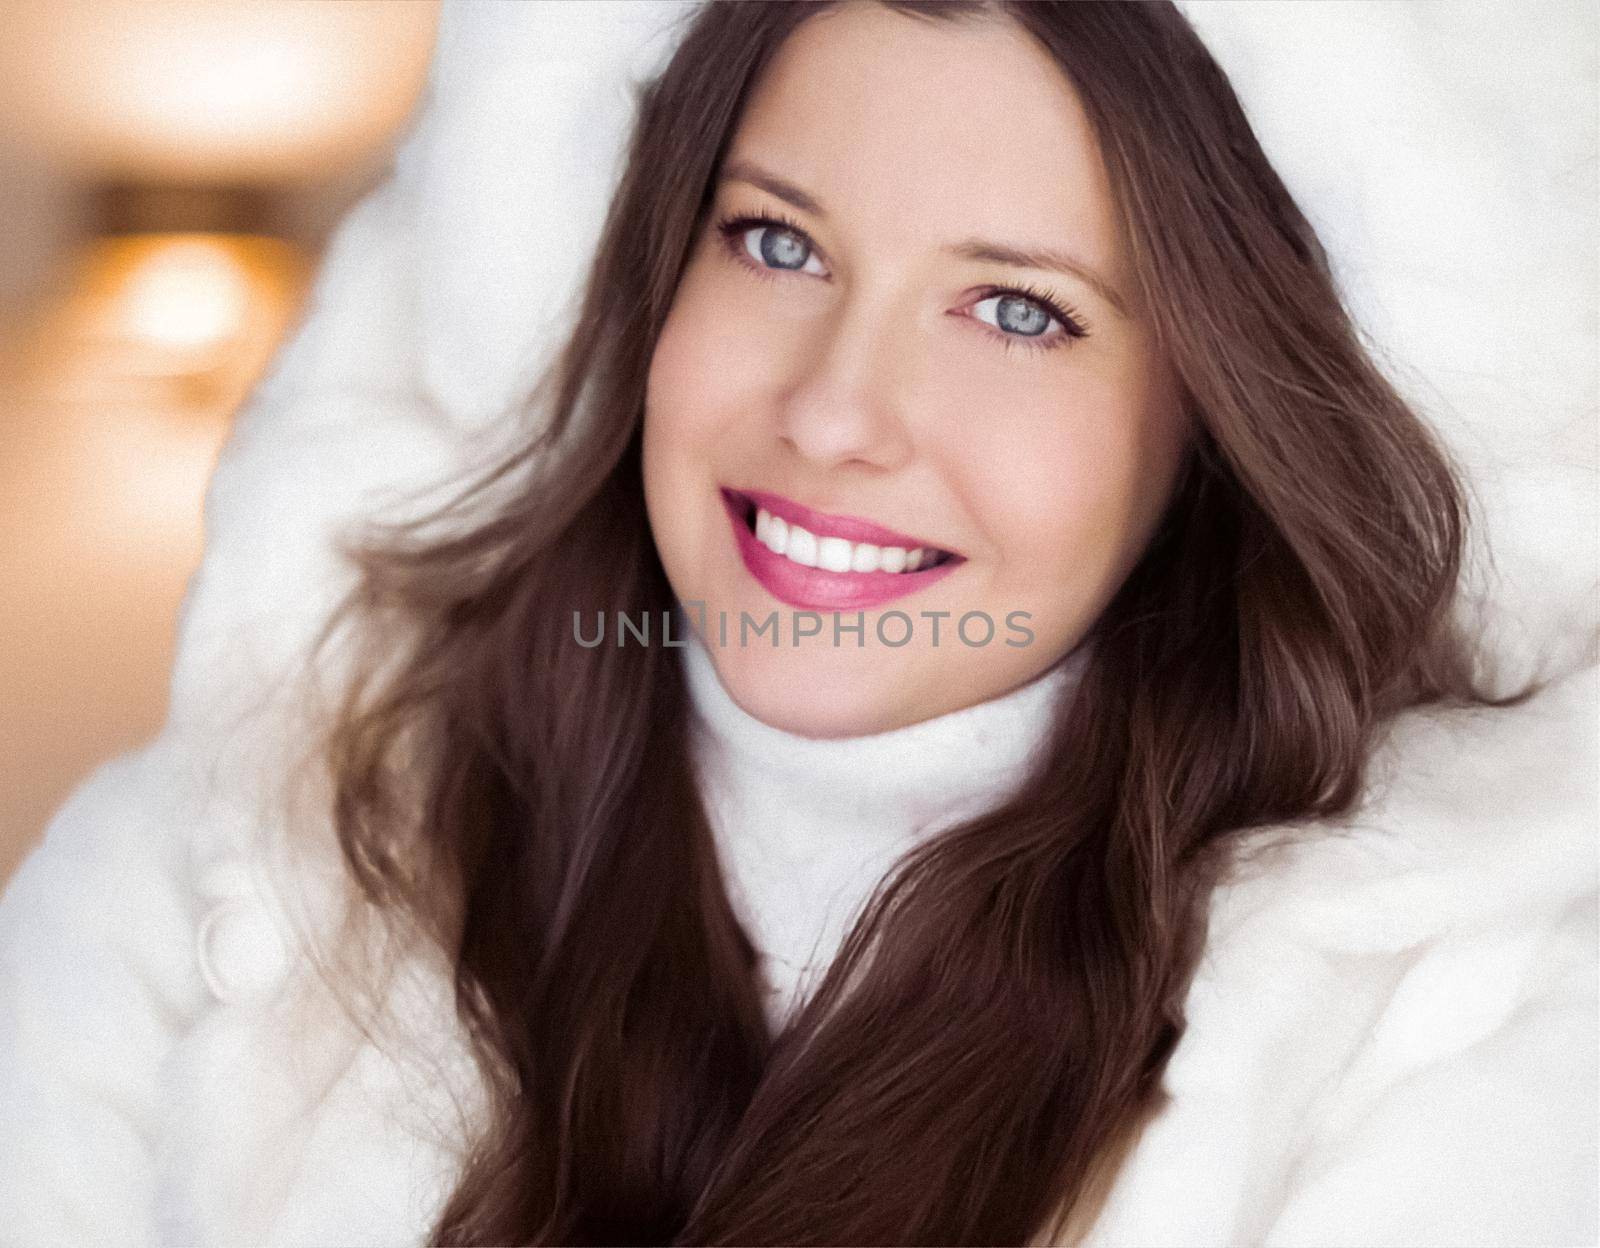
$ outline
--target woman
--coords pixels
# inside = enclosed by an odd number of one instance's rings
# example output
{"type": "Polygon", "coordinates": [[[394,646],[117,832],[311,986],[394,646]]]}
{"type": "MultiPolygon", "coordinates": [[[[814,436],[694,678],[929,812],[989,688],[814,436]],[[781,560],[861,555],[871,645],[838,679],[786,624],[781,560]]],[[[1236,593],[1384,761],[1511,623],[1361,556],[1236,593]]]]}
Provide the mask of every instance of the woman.
{"type": "MultiPolygon", "coordinates": [[[[413,626],[407,659],[348,705],[333,740],[340,837],[365,893],[455,951],[459,996],[492,1081],[491,1126],[436,1228],[441,1242],[1023,1242],[1155,1099],[1200,943],[1201,904],[1233,830],[1346,809],[1358,793],[1369,736],[1386,715],[1420,702],[1470,695],[1467,653],[1448,627],[1463,507],[1445,456],[1360,352],[1307,225],[1262,157],[1226,84],[1177,13],[1161,6],[760,6],[707,9],[647,97],[583,310],[553,387],[550,429],[525,452],[559,463],[463,535],[369,556],[364,604],[413,626]],[[888,733],[1010,696],[1089,645],[1069,714],[1037,716],[1044,760],[1005,801],[922,843],[788,1028],[769,1038],[746,937],[727,904],[694,782],[681,655],[665,645],[575,645],[574,617],[658,617],[677,600],[705,605],[704,641],[730,699],[760,722],[808,739],[888,733]],[[776,606],[850,610],[856,573],[794,574],[796,547],[768,565],[738,533],[761,491],[774,511],[854,512],[956,555],[895,607],[1029,615],[1030,646],[935,644],[930,633],[804,638],[718,646],[715,621],[776,606]],[[1019,266],[1001,247],[1067,253],[1019,266]]],[[[822,902],[803,876],[789,878],[802,908],[822,902]]]]}
{"type": "MultiPolygon", "coordinates": [[[[576,326],[532,404],[539,432],[437,517],[355,551],[364,576],[334,627],[356,664],[318,752],[340,851],[329,902],[309,873],[279,889],[291,909],[314,895],[325,979],[402,1065],[410,1032],[454,1012],[473,1062],[430,1085],[400,1081],[400,1100],[446,1115],[459,1094],[461,1161],[421,1203],[430,1242],[448,1243],[1091,1243],[1105,1190],[1162,1098],[1206,936],[1207,900],[1260,827],[1341,815],[1360,798],[1376,734],[1398,712],[1435,703],[1482,704],[1471,647],[1452,625],[1467,509],[1449,457],[1361,351],[1313,233],[1262,155],[1225,79],[1176,10],[1164,4],[707,5],[647,93],[576,326]],[[740,630],[775,613],[778,636],[740,630]]],[[[292,1150],[255,1149],[234,1190],[199,1195],[274,1243],[330,1235],[284,1193],[339,1187],[341,1159],[372,1143],[305,1127],[292,1150]]],[[[304,1025],[276,1125],[302,1124],[346,1083],[331,1041],[304,1025]]],[[[172,1093],[226,1114],[225,1067],[172,1093]]],[[[280,992],[262,1020],[302,1023],[304,998],[280,992]]],[[[251,1091],[260,1119],[280,1086],[267,1079],[251,1091]]]]}

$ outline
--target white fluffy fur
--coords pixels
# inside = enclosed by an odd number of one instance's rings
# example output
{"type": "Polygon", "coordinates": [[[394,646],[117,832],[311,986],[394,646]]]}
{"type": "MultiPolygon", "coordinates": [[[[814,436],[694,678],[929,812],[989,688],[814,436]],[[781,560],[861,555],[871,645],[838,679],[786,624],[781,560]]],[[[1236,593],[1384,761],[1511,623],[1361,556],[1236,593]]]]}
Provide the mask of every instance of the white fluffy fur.
{"type": "MultiPolygon", "coordinates": [[[[1211,938],[1167,1082],[1173,1097],[1119,1175],[1090,1244],[1593,1244],[1596,1236],[1595,539],[1595,12],[1589,5],[1189,4],[1183,6],[1231,76],[1269,153],[1327,241],[1351,304],[1391,372],[1473,469],[1499,574],[1475,573],[1509,679],[1537,662],[1565,679],[1516,712],[1405,717],[1379,755],[1371,800],[1340,828],[1286,839],[1216,897],[1211,938]]],[[[433,480],[503,436],[503,417],[561,335],[615,174],[630,101],[625,86],[662,63],[684,4],[479,2],[447,6],[427,104],[389,179],[344,222],[321,273],[308,317],[239,421],[208,494],[206,556],[185,606],[169,724],[152,746],[102,768],[63,808],[0,902],[0,1227],[7,1243],[405,1243],[418,1241],[457,1161],[449,1092],[471,1099],[471,1079],[429,1081],[345,1029],[314,999],[310,1048],[295,1050],[285,998],[209,987],[253,963],[236,951],[197,961],[196,934],[221,897],[257,921],[219,936],[267,942],[290,925],[258,854],[280,831],[261,818],[292,720],[272,696],[345,582],[327,544],[339,522],[374,512],[395,490],[433,480]]],[[[462,1071],[445,986],[421,966],[403,1008],[419,1025],[417,1050],[462,1071]]]]}

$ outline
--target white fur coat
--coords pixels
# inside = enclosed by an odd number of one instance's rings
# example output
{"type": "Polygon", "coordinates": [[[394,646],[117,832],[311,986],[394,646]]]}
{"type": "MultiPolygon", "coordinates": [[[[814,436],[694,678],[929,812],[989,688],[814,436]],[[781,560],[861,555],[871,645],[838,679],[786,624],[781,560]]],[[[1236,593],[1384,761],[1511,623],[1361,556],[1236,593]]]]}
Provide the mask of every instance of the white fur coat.
{"type": "MultiPolygon", "coordinates": [[[[1287,838],[1219,892],[1183,1038],[1165,1080],[1172,1099],[1125,1162],[1086,1242],[1107,1245],[1584,1245],[1597,1243],[1595,480],[1593,10],[1586,6],[1237,6],[1185,5],[1235,83],[1270,154],[1328,242],[1350,301],[1397,380],[1469,462],[1498,566],[1473,565],[1479,613],[1507,664],[1559,674],[1547,693],[1516,711],[1404,716],[1377,756],[1369,800],[1332,835],[1287,838]]],[[[487,431],[557,340],[608,194],[634,81],[669,52],[672,4],[483,4],[448,6],[428,102],[390,177],[343,225],[322,271],[309,317],[240,419],[207,497],[207,553],[185,606],[168,727],[148,748],[103,767],[66,805],[0,900],[0,1241],[6,1243],[417,1244],[454,1177],[473,1088],[439,968],[418,963],[396,989],[397,1012],[416,1028],[403,1056],[345,1029],[294,950],[288,914],[321,887],[269,871],[271,774],[292,745],[295,706],[283,679],[345,581],[327,547],[332,527],[486,449],[487,431]]]]}

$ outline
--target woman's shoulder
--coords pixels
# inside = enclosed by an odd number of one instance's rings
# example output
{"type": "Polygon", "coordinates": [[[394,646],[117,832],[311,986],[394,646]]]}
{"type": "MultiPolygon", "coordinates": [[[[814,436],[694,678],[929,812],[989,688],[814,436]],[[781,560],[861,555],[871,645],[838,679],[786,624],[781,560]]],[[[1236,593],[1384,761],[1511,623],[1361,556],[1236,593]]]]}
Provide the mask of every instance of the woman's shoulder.
{"type": "MultiPolygon", "coordinates": [[[[287,832],[270,828],[204,863],[196,871],[195,957],[214,1003],[177,1050],[167,1072],[169,1159],[163,1191],[163,1223],[189,1241],[421,1242],[454,1183],[482,1102],[476,1063],[456,1015],[452,972],[438,953],[419,946],[384,948],[380,976],[370,981],[342,983],[339,940],[352,939],[333,924],[346,885],[329,855],[284,853],[287,832]]],[[[368,933],[384,935],[381,920],[368,933]]]]}
{"type": "Polygon", "coordinates": [[[148,1238],[186,1242],[422,1242],[458,1171],[477,1106],[476,1065],[456,1021],[451,976],[439,960],[414,951],[394,958],[371,1013],[352,1012],[326,976],[328,898],[339,892],[328,855],[284,852],[307,833],[272,817],[270,804],[225,783],[193,743],[176,732],[101,768],[64,806],[0,898],[0,1119],[8,1134],[32,1141],[26,1153],[0,1165],[0,1218],[27,1243],[148,1238]]]}
{"type": "Polygon", "coordinates": [[[1375,756],[1368,798],[1342,820],[1257,830],[1213,899],[1207,943],[1187,1001],[1188,1028],[1167,1069],[1168,1105],[1152,1121],[1119,1178],[1090,1244],[1183,1237],[1199,1242],[1577,1242],[1594,1231],[1596,1056],[1595,668],[1560,679],[1520,708],[1468,711],[1431,708],[1397,718],[1375,756]],[[1165,1209],[1144,1198],[1159,1190],[1165,1209]]]}
{"type": "Polygon", "coordinates": [[[1553,680],[1525,704],[1506,708],[1425,707],[1400,715],[1387,725],[1371,760],[1365,796],[1352,812],[1337,819],[1246,832],[1234,867],[1212,900],[1212,942],[1246,939],[1252,927],[1269,928],[1327,950],[1369,955],[1418,951],[1440,939],[1512,923],[1524,928],[1560,918],[1575,900],[1595,893],[1597,710],[1600,706],[1600,667],[1587,666],[1553,680]]]}
{"type": "Polygon", "coordinates": [[[102,765],[61,807],[0,897],[0,1123],[9,1137],[30,1140],[29,1147],[0,1163],[0,1220],[26,1243],[122,1237],[153,1216],[156,1157],[162,1137],[162,1075],[175,1048],[211,1002],[195,958],[197,910],[191,870],[194,845],[204,840],[205,805],[195,775],[169,740],[161,740],[102,765]]]}

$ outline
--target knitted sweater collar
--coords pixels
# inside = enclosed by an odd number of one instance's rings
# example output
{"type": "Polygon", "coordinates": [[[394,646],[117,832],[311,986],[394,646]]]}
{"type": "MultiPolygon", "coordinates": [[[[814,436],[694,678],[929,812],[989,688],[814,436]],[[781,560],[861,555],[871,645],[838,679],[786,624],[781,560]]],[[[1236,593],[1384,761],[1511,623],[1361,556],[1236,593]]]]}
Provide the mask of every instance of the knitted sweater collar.
{"type": "Polygon", "coordinates": [[[875,886],[896,860],[921,840],[1004,801],[1020,785],[1043,744],[1059,701],[1077,686],[1088,655],[1082,645],[1041,676],[987,701],[887,732],[846,738],[807,738],[773,727],[743,710],[723,687],[711,653],[690,627],[681,653],[692,708],[691,745],[731,904],[762,956],[771,1018],[775,1028],[813,987],[875,886]]]}

